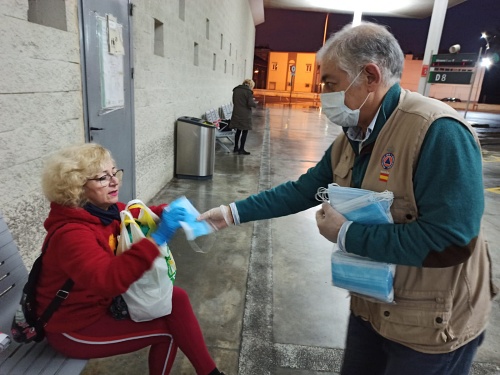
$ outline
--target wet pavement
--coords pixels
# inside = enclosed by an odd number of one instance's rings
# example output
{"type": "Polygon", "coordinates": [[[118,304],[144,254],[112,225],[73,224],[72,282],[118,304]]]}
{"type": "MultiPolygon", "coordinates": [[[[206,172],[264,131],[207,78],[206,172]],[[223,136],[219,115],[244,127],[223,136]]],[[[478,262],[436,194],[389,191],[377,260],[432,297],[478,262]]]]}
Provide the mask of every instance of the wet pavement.
{"type": "MultiPolygon", "coordinates": [[[[285,375],[330,375],[339,373],[349,310],[349,298],[346,292],[331,285],[330,267],[331,243],[319,235],[314,216],[315,208],[291,216],[245,224],[224,230],[200,239],[197,244],[205,253],[195,252],[182,231],[177,233],[171,245],[178,269],[176,284],[187,290],[203,331],[209,349],[220,369],[228,375],[251,375],[262,374],[285,375]]],[[[227,153],[217,145],[214,178],[207,180],[173,179],[149,204],[168,202],[182,195],[186,196],[200,212],[221,204],[226,204],[299,176],[318,161],[341,129],[323,119],[317,108],[304,105],[281,105],[257,109],[254,113],[254,129],[249,133],[246,149],[252,153],[248,156],[227,153]]],[[[500,170],[499,134],[477,127],[483,146],[486,205],[484,225],[494,263],[493,269],[496,282],[500,286],[500,237],[497,229],[500,223],[500,170]]],[[[485,341],[478,352],[472,375],[500,374],[500,303],[497,297],[485,341]]],[[[121,375],[147,373],[147,351],[143,350],[135,353],[99,360],[91,360],[84,371],[84,375],[110,374],[121,375]]],[[[195,373],[187,359],[179,351],[172,374],[190,375],[195,373]]],[[[472,112],[467,117],[471,120],[472,112]]]]}

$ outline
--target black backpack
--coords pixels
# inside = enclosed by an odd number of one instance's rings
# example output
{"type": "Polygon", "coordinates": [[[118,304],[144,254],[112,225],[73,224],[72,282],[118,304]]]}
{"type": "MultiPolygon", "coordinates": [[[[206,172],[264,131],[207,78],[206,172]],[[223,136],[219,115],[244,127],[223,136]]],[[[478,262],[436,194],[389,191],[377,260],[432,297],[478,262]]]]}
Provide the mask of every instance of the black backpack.
{"type": "Polygon", "coordinates": [[[36,311],[37,306],[36,299],[36,289],[42,266],[42,259],[48,244],[48,238],[44,245],[41,253],[35,261],[29,274],[27,283],[24,285],[23,292],[20,303],[12,322],[11,331],[14,340],[19,343],[41,342],[45,337],[45,332],[44,328],[47,323],[53,314],[67,297],[74,284],[73,280],[69,279],[61,286],[54,298],[41,316],[37,316],[36,311]]]}

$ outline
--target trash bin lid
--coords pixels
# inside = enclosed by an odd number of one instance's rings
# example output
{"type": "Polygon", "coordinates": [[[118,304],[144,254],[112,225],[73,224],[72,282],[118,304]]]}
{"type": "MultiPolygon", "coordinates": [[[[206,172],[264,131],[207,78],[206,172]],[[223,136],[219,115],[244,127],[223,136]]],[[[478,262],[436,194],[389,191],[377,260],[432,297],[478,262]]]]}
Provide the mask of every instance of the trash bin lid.
{"type": "Polygon", "coordinates": [[[199,118],[187,116],[182,116],[177,119],[177,122],[180,122],[187,123],[199,126],[208,127],[212,128],[216,126],[215,125],[209,122],[199,118]]]}

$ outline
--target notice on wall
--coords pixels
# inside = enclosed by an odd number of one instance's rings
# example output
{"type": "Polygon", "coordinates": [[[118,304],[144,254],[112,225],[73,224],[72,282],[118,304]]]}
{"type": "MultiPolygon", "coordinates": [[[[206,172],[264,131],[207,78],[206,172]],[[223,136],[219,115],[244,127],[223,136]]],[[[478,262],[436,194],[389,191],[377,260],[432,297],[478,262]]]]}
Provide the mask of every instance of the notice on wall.
{"type": "Polygon", "coordinates": [[[108,15],[105,17],[97,16],[97,31],[99,42],[100,70],[101,92],[101,114],[116,110],[124,107],[124,52],[122,36],[123,26],[115,21],[117,20],[112,16],[108,15]],[[111,44],[109,40],[114,40],[111,44]]]}
{"type": "Polygon", "coordinates": [[[108,52],[113,55],[124,55],[124,51],[122,31],[124,29],[117,22],[116,18],[111,15],[107,15],[108,44],[108,52]]]}

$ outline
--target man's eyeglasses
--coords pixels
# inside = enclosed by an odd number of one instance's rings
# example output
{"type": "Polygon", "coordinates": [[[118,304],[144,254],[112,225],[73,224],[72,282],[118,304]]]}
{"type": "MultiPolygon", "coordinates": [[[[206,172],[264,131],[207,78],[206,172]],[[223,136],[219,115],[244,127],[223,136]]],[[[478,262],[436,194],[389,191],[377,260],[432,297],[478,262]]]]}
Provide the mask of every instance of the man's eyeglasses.
{"type": "Polygon", "coordinates": [[[91,178],[87,180],[91,180],[98,181],[102,187],[108,187],[112,178],[116,178],[119,182],[121,182],[123,175],[124,171],[123,169],[119,169],[110,175],[111,174],[106,174],[100,177],[96,178],[91,178]]]}

